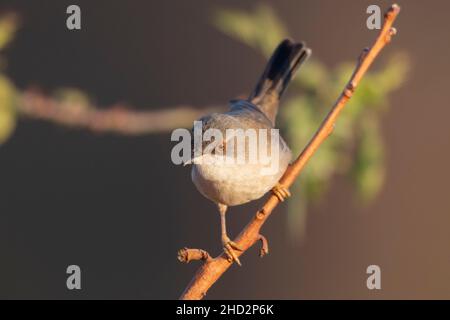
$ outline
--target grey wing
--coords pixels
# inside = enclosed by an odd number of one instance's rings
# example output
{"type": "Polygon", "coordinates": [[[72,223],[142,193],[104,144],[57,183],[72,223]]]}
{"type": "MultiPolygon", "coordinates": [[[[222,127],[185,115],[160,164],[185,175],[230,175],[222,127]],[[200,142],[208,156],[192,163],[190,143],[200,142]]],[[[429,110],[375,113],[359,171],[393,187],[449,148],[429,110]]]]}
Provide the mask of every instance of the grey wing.
{"type": "Polygon", "coordinates": [[[238,118],[241,125],[247,128],[253,128],[257,129],[262,128],[273,128],[272,122],[257,106],[246,100],[231,100],[230,103],[230,111],[225,114],[238,118]]]}
{"type": "MultiPolygon", "coordinates": [[[[262,129],[268,129],[268,135],[271,135],[270,130],[275,129],[272,124],[272,121],[257,107],[253,104],[246,100],[232,100],[230,103],[231,107],[229,112],[225,114],[232,117],[235,122],[237,118],[239,124],[243,129],[247,128],[262,129]]],[[[290,161],[292,156],[291,151],[287,144],[281,136],[278,130],[279,141],[278,146],[280,154],[280,160],[287,165],[290,161]]],[[[267,137],[269,145],[271,144],[271,139],[269,136],[267,137]]]]}

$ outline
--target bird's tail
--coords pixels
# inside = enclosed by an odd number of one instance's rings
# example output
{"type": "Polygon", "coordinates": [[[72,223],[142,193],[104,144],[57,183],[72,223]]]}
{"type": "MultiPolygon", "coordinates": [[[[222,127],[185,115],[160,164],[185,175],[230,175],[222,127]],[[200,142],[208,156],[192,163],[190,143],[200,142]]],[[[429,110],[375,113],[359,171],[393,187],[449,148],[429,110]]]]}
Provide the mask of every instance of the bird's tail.
{"type": "Polygon", "coordinates": [[[274,124],[276,116],[278,110],[279,100],[292,78],[295,74],[299,67],[312,52],[304,43],[295,43],[287,39],[280,43],[274,52],[265,69],[252,94],[250,95],[248,100],[259,107],[274,124]]]}

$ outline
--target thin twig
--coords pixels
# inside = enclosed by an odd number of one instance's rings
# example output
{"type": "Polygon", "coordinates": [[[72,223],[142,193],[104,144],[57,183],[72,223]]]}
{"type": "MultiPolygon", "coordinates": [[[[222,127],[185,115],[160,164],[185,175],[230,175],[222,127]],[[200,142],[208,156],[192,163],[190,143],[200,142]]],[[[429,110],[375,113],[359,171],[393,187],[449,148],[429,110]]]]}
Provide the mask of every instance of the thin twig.
{"type": "Polygon", "coordinates": [[[150,111],[137,111],[121,105],[100,109],[92,105],[88,105],[65,101],[60,101],[54,98],[46,96],[35,91],[28,90],[21,94],[16,105],[17,110],[22,117],[45,120],[59,125],[63,125],[67,127],[82,128],[101,133],[107,132],[125,135],[138,135],[149,134],[159,132],[166,132],[178,128],[192,126],[193,121],[206,114],[219,110],[217,107],[211,107],[199,109],[188,106],[179,106],[162,110],[150,111]]]}
{"type": "MultiPolygon", "coordinates": [[[[390,7],[385,16],[384,24],[373,46],[369,49],[364,50],[359,59],[355,70],[348,83],[316,133],[300,155],[286,171],[280,181],[283,186],[290,187],[301,172],[308,160],[310,159],[317,149],[332,132],[337,118],[340,113],[353,94],[360,81],[381,50],[390,42],[391,38],[396,32],[392,25],[400,11],[400,7],[395,4],[390,7]]],[[[192,280],[182,294],[180,299],[187,300],[197,300],[203,298],[209,289],[222,275],[233,264],[228,261],[226,254],[222,253],[221,255],[213,259],[209,259],[200,267],[192,280]]],[[[244,251],[235,251],[238,257],[251,247],[257,241],[263,239],[260,235],[260,230],[263,225],[279,202],[278,198],[272,194],[261,209],[257,213],[242,231],[235,241],[244,251]]]]}

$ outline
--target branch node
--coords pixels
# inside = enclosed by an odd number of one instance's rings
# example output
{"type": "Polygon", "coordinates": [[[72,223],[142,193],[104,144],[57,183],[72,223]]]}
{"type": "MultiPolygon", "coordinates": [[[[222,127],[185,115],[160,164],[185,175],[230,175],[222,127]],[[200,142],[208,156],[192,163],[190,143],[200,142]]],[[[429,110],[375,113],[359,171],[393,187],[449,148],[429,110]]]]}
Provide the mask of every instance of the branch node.
{"type": "Polygon", "coordinates": [[[392,19],[392,16],[397,15],[399,14],[400,8],[398,4],[393,4],[387,11],[385,14],[385,19],[392,19]]]}
{"type": "Polygon", "coordinates": [[[266,217],[266,213],[264,209],[264,208],[258,211],[257,212],[255,218],[256,216],[256,219],[260,220],[264,219],[265,215],[266,217]]]}
{"type": "Polygon", "coordinates": [[[365,47],[362,52],[359,58],[359,64],[361,64],[367,55],[370,49],[367,47],[365,47]]]}
{"type": "Polygon", "coordinates": [[[269,248],[267,239],[261,234],[259,234],[257,240],[261,241],[261,247],[259,255],[261,258],[268,254],[269,252],[269,248]]]}
{"type": "Polygon", "coordinates": [[[393,27],[389,29],[391,30],[389,32],[391,37],[392,36],[393,36],[397,34],[397,29],[393,27]]]}
{"type": "Polygon", "coordinates": [[[353,96],[355,89],[355,85],[353,81],[350,81],[344,90],[344,96],[349,99],[353,96]]]}

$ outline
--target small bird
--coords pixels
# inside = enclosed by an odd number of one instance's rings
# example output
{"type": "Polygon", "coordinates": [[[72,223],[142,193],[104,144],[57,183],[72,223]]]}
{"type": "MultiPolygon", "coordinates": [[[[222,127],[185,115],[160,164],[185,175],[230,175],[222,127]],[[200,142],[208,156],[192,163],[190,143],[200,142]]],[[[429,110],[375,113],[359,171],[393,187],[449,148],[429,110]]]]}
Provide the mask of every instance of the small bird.
{"type": "MultiPolygon", "coordinates": [[[[253,129],[257,130],[264,129],[269,131],[275,128],[275,121],[281,97],[298,68],[311,55],[311,50],[303,43],[295,43],[287,38],[279,44],[268,63],[254,90],[246,100],[231,100],[229,111],[224,113],[214,113],[200,118],[203,133],[212,128],[220,130],[226,137],[221,141],[216,141],[216,147],[205,154],[206,147],[212,142],[202,141],[203,151],[197,156],[193,153],[193,158],[185,164],[193,164],[191,174],[192,180],[200,193],[217,204],[221,219],[221,239],[224,250],[230,262],[235,261],[241,265],[234,249],[242,251],[242,248],[230,239],[226,230],[226,213],[228,207],[243,204],[260,198],[270,190],[282,201],[290,195],[289,190],[280,184],[278,182],[290,163],[292,156],[291,152],[285,141],[278,135],[279,141],[272,141],[264,147],[269,149],[275,145],[276,150],[268,150],[268,163],[251,163],[247,161],[243,163],[227,163],[219,160],[218,155],[224,155],[230,143],[226,136],[227,129],[253,129]],[[277,164],[273,172],[262,174],[261,169],[269,164],[277,164]]],[[[247,148],[249,144],[246,139],[245,146],[245,155],[247,160],[249,154],[247,148]]],[[[262,147],[261,136],[257,136],[258,145],[262,147]]]]}

